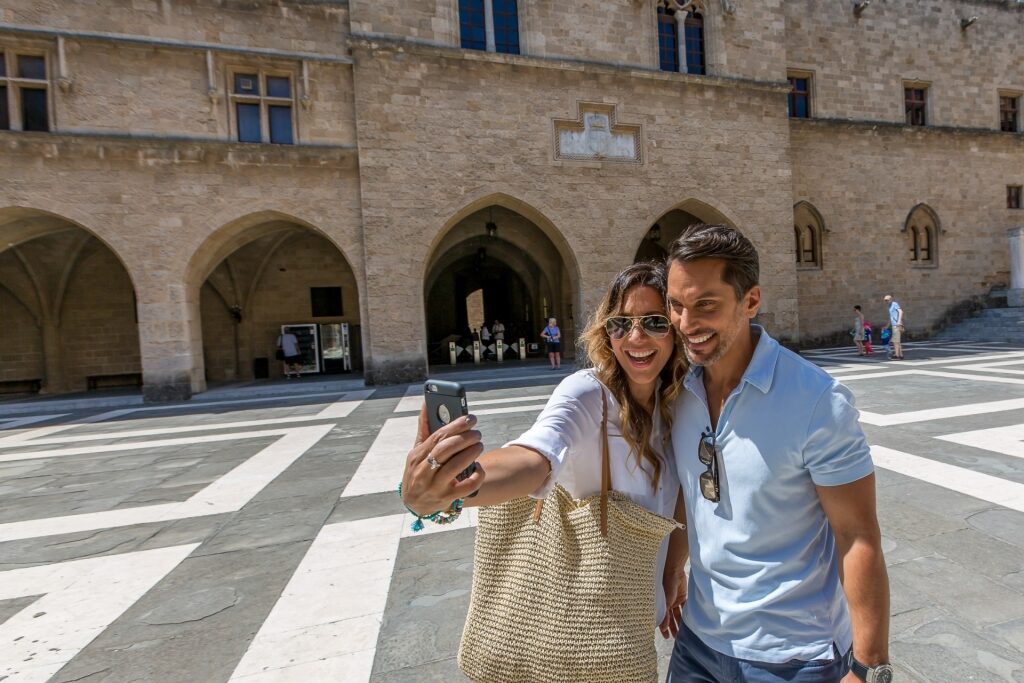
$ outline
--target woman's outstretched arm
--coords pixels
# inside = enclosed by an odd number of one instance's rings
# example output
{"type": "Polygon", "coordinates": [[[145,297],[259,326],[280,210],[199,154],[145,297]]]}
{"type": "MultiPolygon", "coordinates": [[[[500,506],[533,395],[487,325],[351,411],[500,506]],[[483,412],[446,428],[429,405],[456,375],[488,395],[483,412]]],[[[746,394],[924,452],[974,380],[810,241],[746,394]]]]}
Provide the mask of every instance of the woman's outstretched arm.
{"type": "Polygon", "coordinates": [[[416,444],[408,455],[402,485],[402,499],[407,508],[420,515],[428,515],[449,508],[454,500],[463,497],[467,506],[493,505],[527,495],[540,488],[550,473],[550,461],[538,452],[522,446],[511,446],[483,453],[480,431],[475,430],[476,419],[473,415],[458,419],[431,434],[429,430],[426,408],[421,410],[416,444]],[[455,477],[475,461],[479,462],[476,472],[460,483],[455,477]],[[479,492],[475,497],[468,497],[475,491],[479,492]],[[431,460],[438,464],[432,468],[431,460]]]}

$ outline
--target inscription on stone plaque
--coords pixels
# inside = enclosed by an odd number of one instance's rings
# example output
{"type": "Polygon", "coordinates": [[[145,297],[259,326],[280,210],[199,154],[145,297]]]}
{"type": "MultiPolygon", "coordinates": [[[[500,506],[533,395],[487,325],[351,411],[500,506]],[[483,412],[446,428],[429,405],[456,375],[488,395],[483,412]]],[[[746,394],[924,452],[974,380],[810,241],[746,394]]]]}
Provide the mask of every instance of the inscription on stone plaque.
{"type": "Polygon", "coordinates": [[[642,161],[640,141],[641,126],[617,123],[614,105],[580,102],[578,106],[578,119],[554,119],[554,145],[555,159],[563,160],[616,161],[637,163],[642,161]]]}

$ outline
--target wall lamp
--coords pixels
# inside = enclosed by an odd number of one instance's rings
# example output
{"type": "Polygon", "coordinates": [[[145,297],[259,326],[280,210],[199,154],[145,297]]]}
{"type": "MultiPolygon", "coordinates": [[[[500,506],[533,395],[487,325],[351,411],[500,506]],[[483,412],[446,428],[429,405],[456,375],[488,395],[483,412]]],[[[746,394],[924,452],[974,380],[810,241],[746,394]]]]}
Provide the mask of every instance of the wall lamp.
{"type": "Polygon", "coordinates": [[[967,18],[961,18],[960,23],[961,30],[965,30],[974,24],[978,21],[978,16],[974,16],[967,18]]]}
{"type": "Polygon", "coordinates": [[[862,0],[858,2],[855,2],[853,11],[855,16],[859,17],[867,7],[871,4],[871,0],[862,0]]]}

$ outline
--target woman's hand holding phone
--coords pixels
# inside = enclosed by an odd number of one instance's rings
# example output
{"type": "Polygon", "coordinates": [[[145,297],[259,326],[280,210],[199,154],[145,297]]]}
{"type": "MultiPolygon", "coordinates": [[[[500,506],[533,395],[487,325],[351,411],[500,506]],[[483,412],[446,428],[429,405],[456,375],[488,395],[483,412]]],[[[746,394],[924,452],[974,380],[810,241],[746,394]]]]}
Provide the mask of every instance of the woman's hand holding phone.
{"type": "Polygon", "coordinates": [[[408,455],[402,484],[402,499],[407,508],[422,517],[449,508],[454,500],[467,498],[481,487],[485,476],[483,469],[478,464],[473,473],[459,482],[456,477],[478,459],[484,450],[480,432],[474,429],[476,418],[471,415],[460,417],[430,433],[427,409],[425,405],[420,414],[416,443],[408,455]],[[431,468],[430,456],[440,467],[431,468]]]}

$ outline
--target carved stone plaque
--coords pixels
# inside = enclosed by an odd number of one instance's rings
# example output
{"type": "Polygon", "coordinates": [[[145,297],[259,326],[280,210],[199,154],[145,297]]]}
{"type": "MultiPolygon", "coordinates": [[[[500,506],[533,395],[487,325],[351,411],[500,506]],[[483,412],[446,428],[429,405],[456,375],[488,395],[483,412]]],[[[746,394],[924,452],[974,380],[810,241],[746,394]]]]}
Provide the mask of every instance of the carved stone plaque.
{"type": "Polygon", "coordinates": [[[641,126],[617,123],[615,115],[615,105],[579,102],[577,119],[554,119],[554,152],[556,160],[615,161],[641,163],[641,126]]]}

